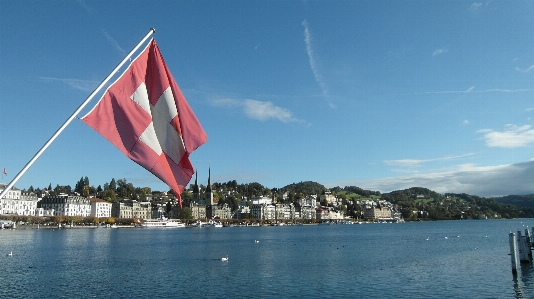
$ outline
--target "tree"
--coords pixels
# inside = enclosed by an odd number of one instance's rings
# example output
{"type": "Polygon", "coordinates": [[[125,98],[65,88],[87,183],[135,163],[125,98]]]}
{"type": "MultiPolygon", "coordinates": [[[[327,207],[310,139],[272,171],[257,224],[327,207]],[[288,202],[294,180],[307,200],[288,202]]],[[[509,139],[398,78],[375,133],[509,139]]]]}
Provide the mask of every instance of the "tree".
{"type": "Polygon", "coordinates": [[[109,188],[103,192],[103,196],[104,200],[111,202],[115,202],[116,198],[116,192],[109,188]]]}
{"type": "Polygon", "coordinates": [[[84,195],[82,196],[88,197],[90,193],[90,187],[89,180],[87,176],[85,176],[83,180],[84,187],[83,189],[83,193],[80,193],[84,195]]]}
{"type": "Polygon", "coordinates": [[[114,178],[113,177],[109,184],[109,188],[115,192],[116,192],[117,188],[117,186],[116,182],[114,178]]]}
{"type": "Polygon", "coordinates": [[[85,187],[84,181],[82,176],[82,178],[75,184],[75,188],[74,191],[79,194],[83,196],[84,195],[85,187]]]}
{"type": "Polygon", "coordinates": [[[191,219],[193,218],[191,209],[189,207],[185,207],[181,210],[180,214],[180,218],[183,219],[191,219]]]}

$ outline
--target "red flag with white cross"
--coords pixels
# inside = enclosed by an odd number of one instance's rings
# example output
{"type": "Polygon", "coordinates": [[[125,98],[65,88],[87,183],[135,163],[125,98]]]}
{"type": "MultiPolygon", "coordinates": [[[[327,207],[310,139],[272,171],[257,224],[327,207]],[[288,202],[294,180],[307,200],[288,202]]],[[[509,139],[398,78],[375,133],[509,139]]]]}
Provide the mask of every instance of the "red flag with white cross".
{"type": "Polygon", "coordinates": [[[189,182],[194,172],[193,168],[189,159],[189,155],[200,146],[207,141],[207,135],[183,95],[167,67],[156,43],[153,39],[139,56],[132,63],[116,82],[110,86],[95,107],[82,120],[112,143],[122,152],[131,159],[155,175],[173,189],[179,198],[181,193],[189,182]]]}

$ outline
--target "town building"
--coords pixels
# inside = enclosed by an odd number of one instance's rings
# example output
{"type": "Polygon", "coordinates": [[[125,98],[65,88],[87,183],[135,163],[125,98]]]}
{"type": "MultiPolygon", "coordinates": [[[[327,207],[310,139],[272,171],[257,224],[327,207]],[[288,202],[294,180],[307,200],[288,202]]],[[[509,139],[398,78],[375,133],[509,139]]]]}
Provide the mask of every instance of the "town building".
{"type": "Polygon", "coordinates": [[[316,211],[316,219],[320,221],[342,220],[344,219],[344,216],[342,212],[339,212],[332,209],[326,208],[317,208],[316,211]]]}
{"type": "Polygon", "coordinates": [[[190,206],[190,208],[193,220],[194,219],[205,219],[206,217],[206,205],[195,203],[191,203],[190,206]]]}
{"type": "Polygon", "coordinates": [[[315,206],[303,206],[296,208],[296,213],[298,213],[298,219],[296,216],[296,219],[311,220],[317,219],[316,218],[316,210],[315,206]]]}
{"type": "Polygon", "coordinates": [[[89,199],[91,207],[91,211],[90,216],[100,218],[106,218],[111,217],[112,203],[109,202],[101,199],[96,198],[93,198],[89,199]]]}
{"type": "Polygon", "coordinates": [[[372,206],[374,207],[364,209],[363,214],[364,219],[373,220],[392,220],[393,218],[392,210],[390,208],[377,206],[372,206]]]}
{"type": "Polygon", "coordinates": [[[212,218],[212,219],[216,218],[223,219],[230,219],[232,218],[231,211],[230,207],[226,203],[223,205],[207,205],[206,208],[206,214],[208,218],[212,218]]]}
{"type": "Polygon", "coordinates": [[[320,198],[320,203],[325,206],[329,206],[327,205],[329,204],[337,205],[337,198],[329,191],[325,191],[325,194],[321,195],[320,198]]]}
{"type": "Polygon", "coordinates": [[[65,194],[59,194],[61,195],[43,197],[41,201],[38,201],[37,208],[41,208],[44,210],[53,210],[53,216],[75,216],[86,217],[90,216],[91,212],[91,206],[89,201],[87,198],[79,196],[73,196],[65,194]]]}
{"type": "MultiPolygon", "coordinates": [[[[21,195],[21,190],[14,187],[12,187],[4,196],[2,199],[20,199],[21,195]]],[[[7,185],[4,184],[0,184],[0,194],[3,190],[4,191],[7,186],[7,185]]]]}
{"type": "MultiPolygon", "coordinates": [[[[38,199],[35,193],[23,193],[17,188],[13,187],[7,193],[0,201],[0,214],[16,215],[31,216],[35,216],[35,213],[37,206],[38,199]]],[[[6,188],[6,184],[0,184],[0,193],[6,188]]]]}
{"type": "Polygon", "coordinates": [[[150,206],[145,204],[140,203],[134,200],[125,200],[125,201],[114,203],[112,205],[111,212],[111,216],[117,218],[133,218],[146,219],[150,219],[152,214],[150,206]]]}
{"type": "Polygon", "coordinates": [[[267,204],[264,203],[260,204],[253,204],[250,211],[251,217],[252,219],[263,220],[274,220],[276,216],[276,213],[275,206],[271,204],[267,204]]]}
{"type": "Polygon", "coordinates": [[[238,219],[250,219],[251,215],[251,210],[249,206],[247,205],[243,206],[239,205],[241,206],[236,210],[235,217],[238,219]]]}

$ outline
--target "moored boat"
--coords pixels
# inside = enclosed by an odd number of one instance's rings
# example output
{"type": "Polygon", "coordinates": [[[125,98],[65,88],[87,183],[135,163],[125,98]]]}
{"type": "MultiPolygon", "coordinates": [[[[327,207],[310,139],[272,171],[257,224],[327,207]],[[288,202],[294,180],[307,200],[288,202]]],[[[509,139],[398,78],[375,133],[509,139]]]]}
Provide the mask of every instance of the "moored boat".
{"type": "Polygon", "coordinates": [[[185,227],[185,224],[178,220],[162,218],[160,219],[148,219],[143,221],[141,225],[142,227],[149,228],[154,228],[158,227],[167,228],[178,228],[185,227]]]}

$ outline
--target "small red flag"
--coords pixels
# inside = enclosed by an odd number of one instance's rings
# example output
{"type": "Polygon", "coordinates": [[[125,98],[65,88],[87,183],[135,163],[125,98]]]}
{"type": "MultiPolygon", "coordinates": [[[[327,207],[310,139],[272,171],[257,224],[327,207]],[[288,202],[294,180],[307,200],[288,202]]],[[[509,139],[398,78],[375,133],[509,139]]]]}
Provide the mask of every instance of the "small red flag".
{"type": "MultiPolygon", "coordinates": [[[[132,63],[116,82],[110,86],[104,95],[95,106],[82,120],[112,143],[122,152],[131,159],[158,177],[176,192],[179,198],[195,171],[189,160],[189,155],[200,146],[207,141],[207,136],[167,67],[156,43],[153,39],[139,56],[132,63]]],[[[181,207],[181,197],[179,201],[181,207]]]]}

